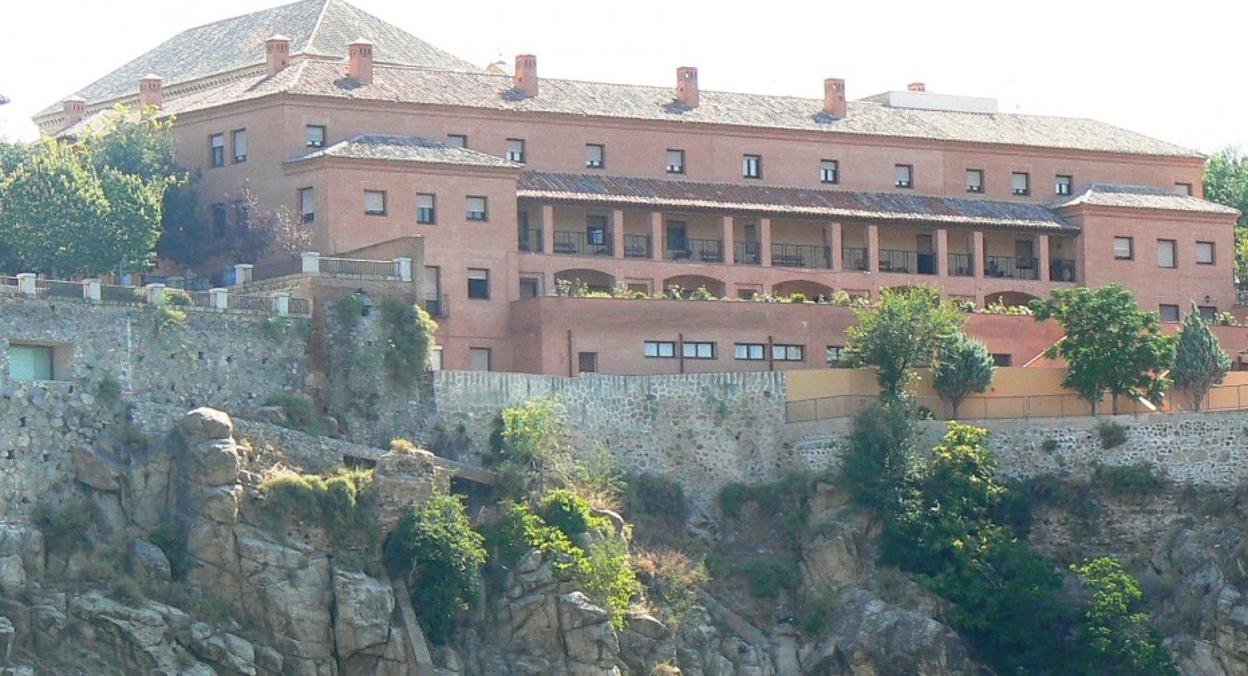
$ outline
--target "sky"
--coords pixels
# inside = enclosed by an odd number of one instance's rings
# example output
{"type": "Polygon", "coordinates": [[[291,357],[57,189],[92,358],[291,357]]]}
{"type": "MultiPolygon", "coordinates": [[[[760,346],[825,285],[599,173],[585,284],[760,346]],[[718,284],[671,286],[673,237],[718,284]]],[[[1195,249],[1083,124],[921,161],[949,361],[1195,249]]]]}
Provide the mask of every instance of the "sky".
{"type": "MultiPolygon", "coordinates": [[[[1093,118],[1209,153],[1231,144],[1248,148],[1248,101],[1242,45],[1248,3],[1233,0],[1172,2],[1099,0],[1030,2],[771,0],[765,3],[636,0],[621,2],[482,0],[437,3],[420,0],[349,0],[355,5],[469,61],[483,65],[529,51],[538,56],[540,76],[674,86],[676,66],[697,66],[702,89],[821,97],[824,77],[844,77],[851,100],[925,81],[928,91],[997,98],[1000,111],[1093,118]]],[[[280,0],[214,0],[210,3],[163,0],[61,0],[52,7],[28,0],[0,0],[0,93],[13,101],[0,107],[0,138],[33,138],[37,133],[29,117],[186,28],[278,4],[280,0]]]]}

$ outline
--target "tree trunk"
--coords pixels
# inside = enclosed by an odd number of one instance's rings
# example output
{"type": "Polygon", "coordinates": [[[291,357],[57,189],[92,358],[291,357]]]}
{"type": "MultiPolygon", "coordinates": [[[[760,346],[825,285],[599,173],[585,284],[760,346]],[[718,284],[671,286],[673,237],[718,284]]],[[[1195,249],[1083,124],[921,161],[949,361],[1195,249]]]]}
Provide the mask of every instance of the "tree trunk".
{"type": "Polygon", "coordinates": [[[959,420],[958,413],[960,402],[960,400],[956,400],[951,402],[952,406],[953,420],[959,420]]]}
{"type": "Polygon", "coordinates": [[[1113,415],[1119,415],[1118,397],[1117,393],[1111,394],[1111,409],[1113,415]]]}

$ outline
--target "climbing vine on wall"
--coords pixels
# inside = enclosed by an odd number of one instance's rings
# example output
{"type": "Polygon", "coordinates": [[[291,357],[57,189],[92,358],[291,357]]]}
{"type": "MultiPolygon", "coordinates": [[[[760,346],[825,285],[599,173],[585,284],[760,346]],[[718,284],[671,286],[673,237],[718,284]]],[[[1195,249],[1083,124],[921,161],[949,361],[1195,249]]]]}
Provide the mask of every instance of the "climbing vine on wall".
{"type": "Polygon", "coordinates": [[[389,374],[395,382],[404,385],[412,385],[421,374],[430,369],[430,358],[437,324],[422,307],[390,298],[382,302],[381,317],[384,343],[383,362],[389,374]]]}

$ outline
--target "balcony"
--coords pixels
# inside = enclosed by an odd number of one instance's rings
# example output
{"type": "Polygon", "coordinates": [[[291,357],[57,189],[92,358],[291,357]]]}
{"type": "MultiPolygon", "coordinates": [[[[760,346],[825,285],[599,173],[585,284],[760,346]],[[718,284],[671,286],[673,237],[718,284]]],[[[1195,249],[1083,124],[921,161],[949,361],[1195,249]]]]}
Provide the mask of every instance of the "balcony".
{"type": "Polygon", "coordinates": [[[435,293],[425,299],[423,305],[425,310],[432,318],[439,319],[449,316],[448,295],[445,294],[439,295],[435,293]]]}
{"type": "Polygon", "coordinates": [[[604,232],[600,240],[590,241],[585,232],[577,231],[554,231],[553,252],[557,254],[576,255],[607,256],[612,255],[610,237],[604,232]]]}
{"type": "Polygon", "coordinates": [[[879,253],[879,272],[886,272],[910,274],[935,275],[937,272],[935,254],[931,252],[922,252],[905,250],[881,249],[879,253]]]}
{"type": "Polygon", "coordinates": [[[651,239],[649,235],[645,234],[624,234],[624,256],[627,258],[651,258],[651,239]]]}
{"type": "Polygon", "coordinates": [[[948,272],[949,276],[970,277],[974,276],[974,264],[972,255],[968,253],[948,253],[948,272]]]}
{"type": "Polygon", "coordinates": [[[541,228],[531,228],[525,229],[521,228],[519,232],[519,250],[525,252],[541,253],[543,249],[542,234],[541,228]]]}
{"type": "Polygon", "coordinates": [[[1050,260],[1050,280],[1057,282],[1074,282],[1076,279],[1076,269],[1075,260],[1071,259],[1055,258],[1050,260]]]}
{"type": "Polygon", "coordinates": [[[985,266],[984,273],[985,277],[1010,279],[1033,280],[1038,280],[1038,259],[1033,257],[993,256],[985,256],[985,266]]]}
{"type": "Polygon", "coordinates": [[[825,246],[776,243],[772,245],[772,266],[781,267],[831,269],[831,264],[830,248],[825,246]]]}
{"type": "Polygon", "coordinates": [[[687,238],[682,246],[677,243],[668,242],[664,255],[667,260],[715,263],[722,263],[724,259],[723,244],[722,240],[716,239],[701,239],[687,238]]]}
{"type": "Polygon", "coordinates": [[[761,265],[761,243],[752,241],[736,241],[734,244],[734,260],[736,264],[751,265],[761,265]]]}
{"type": "Polygon", "coordinates": [[[868,248],[861,248],[845,247],[842,252],[842,261],[844,269],[850,271],[860,271],[865,272],[869,270],[868,248]]]}

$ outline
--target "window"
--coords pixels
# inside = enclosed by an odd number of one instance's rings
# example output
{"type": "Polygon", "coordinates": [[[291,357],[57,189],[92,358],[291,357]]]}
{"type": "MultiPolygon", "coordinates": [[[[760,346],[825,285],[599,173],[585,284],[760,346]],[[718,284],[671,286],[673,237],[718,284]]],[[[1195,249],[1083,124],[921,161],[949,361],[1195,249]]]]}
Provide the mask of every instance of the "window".
{"type": "Polygon", "coordinates": [[[214,236],[218,238],[224,237],[227,233],[228,219],[228,209],[226,204],[221,203],[211,205],[211,216],[214,236]]]}
{"type": "Polygon", "coordinates": [[[490,298],[489,269],[468,268],[468,298],[487,300],[490,298]]]}
{"type": "Polygon", "coordinates": [[[1176,245],[1176,240],[1159,239],[1157,242],[1157,266],[1164,268],[1173,268],[1177,267],[1176,245]]]}
{"type": "Polygon", "coordinates": [[[212,167],[220,167],[224,165],[225,161],[225,139],[224,134],[214,134],[209,137],[210,147],[210,162],[212,167]]]}
{"type": "Polygon", "coordinates": [[[1113,242],[1115,260],[1133,260],[1134,256],[1133,247],[1133,238],[1129,237],[1114,237],[1113,242]]]}
{"type": "Polygon", "coordinates": [[[386,194],[384,191],[364,190],[364,210],[366,215],[386,215],[386,194]]]}
{"type": "Polygon", "coordinates": [[[895,186],[899,188],[913,188],[913,169],[912,165],[899,164],[895,166],[895,186]]]}
{"type": "Polygon", "coordinates": [[[761,156],[748,154],[743,156],[743,177],[748,178],[762,178],[762,160],[761,156]]]}
{"type": "Polygon", "coordinates": [[[804,361],[804,345],[799,345],[773,344],[772,349],[772,359],[776,361],[804,361]]]}
{"type": "Polygon", "coordinates": [[[302,223],[312,223],[314,220],[314,214],[315,210],[314,203],[314,193],[313,188],[308,187],[298,189],[297,193],[300,217],[302,223]]]}
{"type": "Polygon", "coordinates": [[[436,224],[436,198],[435,194],[417,193],[417,223],[422,224],[436,224]]]}
{"type": "Polygon", "coordinates": [[[525,141],[521,139],[506,139],[506,159],[518,163],[525,163],[525,141]]]}
{"type": "Polygon", "coordinates": [[[604,168],[605,164],[605,146],[600,144],[586,144],[586,153],[585,166],[588,168],[604,168]]]}
{"type": "Polygon", "coordinates": [[[466,217],[468,221],[477,221],[482,222],[487,221],[488,217],[487,208],[487,198],[482,196],[468,196],[466,199],[466,217]]]}
{"type": "Polygon", "coordinates": [[[1030,194],[1030,174],[1025,172],[1013,172],[1011,182],[1013,195],[1020,196],[1026,196],[1030,194]]]}
{"type": "Polygon", "coordinates": [[[1202,319],[1207,322],[1211,323],[1215,321],[1218,311],[1217,306],[1198,306],[1198,310],[1202,319]]]}
{"type": "Polygon", "coordinates": [[[685,359],[715,359],[715,342],[684,342],[682,345],[682,354],[685,359]]]}
{"type": "Polygon", "coordinates": [[[1178,304],[1161,304],[1159,307],[1159,313],[1161,321],[1166,322],[1176,323],[1180,321],[1180,310],[1178,304]]]}
{"type": "Polygon", "coordinates": [[[995,367],[1010,367],[1012,364],[1012,354],[1008,353],[993,353],[992,357],[995,367]]]}
{"type": "Polygon", "coordinates": [[[836,160],[825,160],[820,161],[819,179],[821,183],[831,184],[835,184],[839,182],[839,162],[836,160]]]}
{"type": "Polygon", "coordinates": [[[430,352],[430,371],[439,371],[443,369],[442,363],[443,351],[442,346],[434,345],[430,352]]]}
{"type": "Polygon", "coordinates": [[[451,147],[462,148],[468,148],[468,138],[466,135],[456,134],[449,134],[447,138],[447,145],[451,147]]]}
{"type": "Polygon", "coordinates": [[[686,172],[685,157],[685,151],[680,149],[668,149],[666,152],[666,169],[667,173],[678,174],[682,174],[686,172]]]}
{"type": "Polygon", "coordinates": [[[765,345],[760,343],[736,343],[734,346],[734,353],[735,359],[740,360],[760,361],[764,359],[765,349],[765,345]]]}
{"type": "Polygon", "coordinates": [[[647,358],[674,358],[675,354],[675,343],[671,341],[644,341],[643,348],[643,355],[647,358]]]}
{"type": "Polygon", "coordinates": [[[531,277],[521,276],[519,282],[519,295],[521,299],[532,298],[536,297],[540,295],[541,279],[537,277],[531,277]]]}
{"type": "Polygon", "coordinates": [[[602,215],[587,215],[586,238],[587,243],[592,246],[606,246],[607,242],[607,217],[602,215]]]}
{"type": "Polygon", "coordinates": [[[830,345],[826,347],[826,362],[831,367],[836,367],[842,364],[844,356],[844,346],[836,345],[830,345]]]}
{"type": "Polygon", "coordinates": [[[241,163],[246,161],[248,152],[247,149],[247,134],[245,129],[232,131],[232,138],[234,158],[234,163],[241,163]]]}
{"type": "Polygon", "coordinates": [[[984,189],[984,174],[983,170],[977,169],[968,169],[966,172],[966,191],[970,193],[983,193],[984,189]]]}
{"type": "Polygon", "coordinates": [[[447,308],[443,306],[442,299],[440,273],[440,266],[425,266],[425,272],[424,307],[429,314],[434,317],[442,317],[446,315],[447,308]]]}
{"type": "Polygon", "coordinates": [[[54,348],[50,346],[9,343],[9,360],[8,375],[10,379],[25,381],[54,380],[54,348]]]}
{"type": "Polygon", "coordinates": [[[1214,242],[1200,241],[1196,241],[1195,262],[1202,265],[1213,265],[1215,262],[1215,246],[1214,242]]]}
{"type": "Polygon", "coordinates": [[[309,125],[305,127],[305,142],[307,147],[315,147],[317,148],[324,147],[326,140],[326,127],[318,125],[309,125]]]}
{"type": "Polygon", "coordinates": [[[1175,193],[1181,195],[1189,196],[1193,195],[1193,187],[1191,183],[1175,183],[1175,193]]]}
{"type": "Polygon", "coordinates": [[[469,347],[469,370],[478,371],[491,371],[491,351],[489,348],[469,347]]]}
{"type": "Polygon", "coordinates": [[[241,230],[248,227],[250,220],[250,208],[248,203],[244,200],[234,201],[235,222],[236,228],[241,230]]]}
{"type": "Polygon", "coordinates": [[[597,372],[597,352],[578,352],[578,372],[583,373],[593,373],[597,372]]]}
{"type": "Polygon", "coordinates": [[[1057,175],[1055,178],[1055,194],[1062,196],[1070,195],[1072,190],[1073,177],[1068,175],[1057,175]]]}

